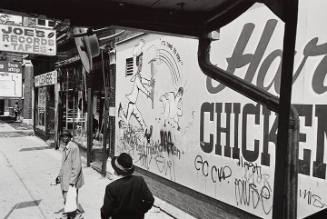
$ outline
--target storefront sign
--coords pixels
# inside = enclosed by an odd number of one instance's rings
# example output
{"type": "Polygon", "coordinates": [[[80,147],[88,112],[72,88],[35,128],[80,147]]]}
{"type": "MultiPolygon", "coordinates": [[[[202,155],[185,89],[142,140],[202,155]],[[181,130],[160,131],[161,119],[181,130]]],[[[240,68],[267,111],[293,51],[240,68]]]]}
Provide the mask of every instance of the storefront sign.
{"type": "Polygon", "coordinates": [[[14,62],[16,63],[5,61],[0,61],[0,72],[5,73],[22,73],[22,65],[23,64],[19,63],[14,62]]]}
{"type": "Polygon", "coordinates": [[[9,25],[13,25],[22,26],[22,16],[9,14],[0,13],[0,24],[9,25]]]}
{"type": "Polygon", "coordinates": [[[53,71],[36,76],[35,77],[34,79],[35,87],[47,86],[48,85],[53,85],[57,83],[57,70],[53,71]]]}
{"type": "Polygon", "coordinates": [[[20,72],[19,74],[13,73],[4,73],[0,72],[0,97],[5,98],[18,98],[22,97],[22,75],[20,72]]]}
{"type": "Polygon", "coordinates": [[[22,97],[22,70],[21,63],[16,63],[5,61],[0,61],[0,97],[11,98],[17,98],[22,97]]]}
{"type": "Polygon", "coordinates": [[[35,28],[32,28],[20,26],[6,25],[0,24],[0,50],[3,51],[23,53],[30,54],[37,54],[51,56],[56,56],[56,34],[55,30],[51,30],[35,28]]]}
{"type": "MultiPolygon", "coordinates": [[[[117,68],[116,91],[117,109],[115,153],[126,152],[131,154],[136,165],[148,171],[262,218],[272,218],[273,204],[275,165],[275,149],[277,141],[278,118],[274,112],[204,75],[199,67],[197,58],[198,40],[156,35],[146,35],[117,46],[117,68]],[[143,53],[143,65],[136,66],[132,75],[126,77],[126,59],[131,57],[135,58],[143,53]]],[[[300,119],[298,194],[298,218],[303,218],[327,207],[327,170],[326,166],[327,104],[326,96],[327,92],[326,80],[327,68],[327,30],[321,27],[327,18],[324,10],[327,6],[327,2],[323,0],[312,2],[301,0],[299,4],[299,18],[293,78],[292,104],[298,109],[300,119]]],[[[284,23],[263,4],[256,4],[237,19],[221,29],[221,38],[211,44],[211,60],[214,64],[234,75],[278,97],[281,80],[281,63],[283,43],[284,23]]]]}

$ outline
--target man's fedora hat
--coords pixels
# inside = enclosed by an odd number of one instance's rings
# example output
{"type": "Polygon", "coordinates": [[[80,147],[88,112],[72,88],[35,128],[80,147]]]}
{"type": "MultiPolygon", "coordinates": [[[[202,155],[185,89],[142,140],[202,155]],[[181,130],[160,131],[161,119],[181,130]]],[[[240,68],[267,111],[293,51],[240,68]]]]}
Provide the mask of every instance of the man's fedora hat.
{"type": "Polygon", "coordinates": [[[72,136],[71,132],[65,129],[65,130],[62,131],[60,136],[62,137],[66,136],[72,138],[72,136]]]}
{"type": "Polygon", "coordinates": [[[134,167],[132,158],[129,154],[125,153],[121,153],[117,158],[117,156],[113,157],[113,158],[111,161],[112,166],[117,173],[119,175],[128,176],[126,175],[131,175],[134,171],[134,167]]]}

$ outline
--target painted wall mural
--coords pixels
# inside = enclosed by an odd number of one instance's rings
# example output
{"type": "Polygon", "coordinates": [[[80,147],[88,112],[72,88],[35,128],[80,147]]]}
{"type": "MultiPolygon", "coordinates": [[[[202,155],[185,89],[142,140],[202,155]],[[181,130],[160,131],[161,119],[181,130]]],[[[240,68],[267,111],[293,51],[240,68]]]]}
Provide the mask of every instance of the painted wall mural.
{"type": "MultiPolygon", "coordinates": [[[[130,50],[128,56],[121,60],[123,66],[125,65],[124,61],[128,58],[132,58],[133,65],[133,73],[129,76],[124,77],[125,81],[124,85],[128,83],[124,88],[128,88],[118,100],[121,100],[118,109],[118,120],[117,124],[120,131],[118,140],[120,144],[117,148],[137,156],[135,163],[140,165],[148,169],[155,167],[157,172],[166,176],[170,179],[175,179],[175,162],[183,155],[181,150],[173,141],[181,134],[182,128],[180,124],[180,120],[183,116],[183,98],[185,81],[182,74],[183,63],[179,54],[174,45],[164,39],[155,40],[148,44],[144,39],[134,40],[135,45],[130,50]]],[[[125,71],[119,71],[124,75],[125,71]]]]}
{"type": "MultiPolygon", "coordinates": [[[[263,218],[272,218],[273,187],[275,162],[275,148],[277,140],[277,119],[275,113],[202,74],[197,62],[197,40],[177,37],[148,34],[117,45],[117,89],[116,98],[118,102],[116,126],[116,153],[127,152],[133,156],[136,165],[158,175],[263,218]],[[133,66],[133,73],[127,74],[127,66],[133,66]]],[[[314,3],[301,0],[299,8],[299,19],[295,59],[292,101],[300,116],[299,184],[298,201],[298,218],[303,218],[326,207],[327,199],[326,164],[326,152],[325,148],[327,132],[326,78],[327,68],[327,32],[321,28],[321,22],[327,18],[322,8],[327,8],[327,2],[319,0],[314,3]]],[[[220,40],[214,42],[211,47],[211,61],[218,66],[275,95],[279,95],[283,33],[284,25],[268,8],[261,4],[256,4],[237,19],[220,30],[220,40]]]]}

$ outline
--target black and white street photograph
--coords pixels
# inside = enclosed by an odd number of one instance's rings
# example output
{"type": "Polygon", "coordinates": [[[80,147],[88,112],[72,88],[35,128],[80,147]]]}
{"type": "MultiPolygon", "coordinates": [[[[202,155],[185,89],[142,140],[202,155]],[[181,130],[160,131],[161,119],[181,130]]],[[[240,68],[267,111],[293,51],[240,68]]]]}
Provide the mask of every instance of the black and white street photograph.
{"type": "Polygon", "coordinates": [[[327,78],[327,31],[325,27],[327,0],[93,0],[0,0],[0,219],[256,219],[327,219],[327,148],[327,78]]]}

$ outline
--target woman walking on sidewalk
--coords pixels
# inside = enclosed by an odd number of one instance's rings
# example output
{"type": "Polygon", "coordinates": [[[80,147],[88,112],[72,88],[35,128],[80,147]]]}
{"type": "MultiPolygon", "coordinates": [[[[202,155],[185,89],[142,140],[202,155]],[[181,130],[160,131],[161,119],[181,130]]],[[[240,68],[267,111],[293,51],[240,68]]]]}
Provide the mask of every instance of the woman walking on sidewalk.
{"type": "Polygon", "coordinates": [[[104,201],[103,205],[101,209],[101,219],[109,219],[110,217],[113,219],[143,219],[145,214],[152,206],[154,202],[154,198],[143,178],[144,177],[132,175],[134,171],[134,167],[132,159],[130,155],[125,153],[121,153],[118,157],[114,157],[111,161],[112,166],[119,178],[107,185],[105,192],[104,201]]]}

